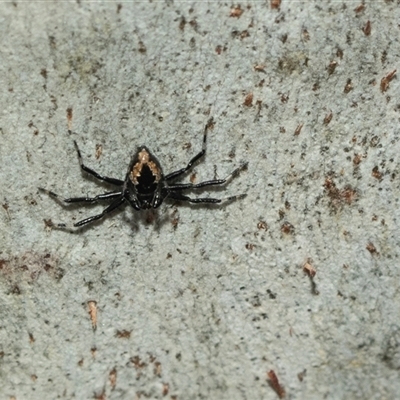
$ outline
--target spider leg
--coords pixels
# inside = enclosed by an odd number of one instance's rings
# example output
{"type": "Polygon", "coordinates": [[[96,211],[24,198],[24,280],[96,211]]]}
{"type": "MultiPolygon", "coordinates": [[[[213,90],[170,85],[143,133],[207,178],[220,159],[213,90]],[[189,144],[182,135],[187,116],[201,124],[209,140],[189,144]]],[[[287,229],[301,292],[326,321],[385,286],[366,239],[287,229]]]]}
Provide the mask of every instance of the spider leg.
{"type": "Polygon", "coordinates": [[[204,131],[203,139],[202,150],[189,161],[186,167],[180,169],[165,176],[165,180],[168,181],[174,179],[188,171],[193,165],[193,164],[205,155],[206,149],[207,131],[209,127],[212,123],[212,118],[207,124],[204,131]]]}
{"type": "Polygon", "coordinates": [[[180,191],[188,189],[193,189],[207,187],[207,186],[222,185],[230,181],[240,173],[240,171],[241,171],[247,167],[248,163],[244,163],[233,171],[233,172],[223,179],[219,179],[206,181],[195,184],[187,183],[189,184],[180,184],[172,185],[168,187],[166,187],[166,191],[180,191]]]}
{"type": "Polygon", "coordinates": [[[125,201],[125,197],[120,197],[113,202],[106,208],[100,214],[89,217],[78,222],[73,224],[74,227],[80,227],[87,224],[99,219],[103,218],[105,215],[111,212],[122,205],[125,201]]]}
{"type": "Polygon", "coordinates": [[[188,196],[178,193],[170,193],[169,198],[180,201],[184,201],[192,203],[211,203],[216,204],[214,203],[228,202],[235,201],[243,198],[247,196],[247,194],[244,194],[236,195],[221,199],[211,198],[191,198],[188,196]]]}
{"type": "Polygon", "coordinates": [[[66,203],[74,203],[83,202],[92,203],[96,202],[100,200],[104,200],[113,199],[121,196],[123,192],[121,191],[110,192],[98,195],[92,198],[88,197],[62,198],[60,196],[53,192],[43,188],[39,188],[39,190],[47,194],[58,201],[66,203]]]}
{"type": "Polygon", "coordinates": [[[79,163],[82,170],[90,174],[98,179],[111,184],[113,185],[122,186],[124,182],[124,181],[119,180],[114,178],[103,176],[99,174],[92,169],[84,165],[80,151],[76,141],[74,139],[74,145],[76,149],[78,156],[79,163]]]}

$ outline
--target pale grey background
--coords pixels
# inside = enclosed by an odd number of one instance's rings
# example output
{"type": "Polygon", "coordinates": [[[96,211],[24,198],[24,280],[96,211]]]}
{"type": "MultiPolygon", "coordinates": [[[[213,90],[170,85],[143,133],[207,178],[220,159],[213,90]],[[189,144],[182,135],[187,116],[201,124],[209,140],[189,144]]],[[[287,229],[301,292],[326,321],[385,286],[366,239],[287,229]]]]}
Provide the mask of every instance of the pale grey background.
{"type": "Polygon", "coordinates": [[[380,79],[400,66],[400,13],[397,1],[365,1],[365,10],[355,11],[362,1],[283,1],[280,10],[271,9],[269,1],[241,1],[241,18],[229,17],[235,3],[174,1],[116,2],[2,2],[0,9],[0,202],[0,399],[106,398],[111,399],[276,399],[265,374],[273,368],[291,399],[394,399],[400,391],[399,190],[399,80],[396,75],[385,93],[380,92],[380,79]],[[146,144],[158,157],[167,173],[184,165],[201,147],[202,131],[210,115],[215,119],[215,128],[209,132],[208,153],[203,163],[195,166],[196,181],[224,176],[246,159],[250,166],[224,190],[211,191],[217,198],[247,192],[248,198],[222,207],[177,207],[165,202],[154,221],[128,208],[77,234],[45,229],[44,219],[71,223],[101,210],[102,206],[64,208],[36,189],[41,185],[65,196],[101,193],[108,189],[81,174],[72,140],[78,140],[85,162],[100,172],[123,179],[131,155],[139,144],[146,144]],[[301,266],[309,259],[316,270],[316,295],[301,266]],[[86,302],[98,301],[98,327],[93,332],[86,302]],[[72,108],[72,136],[68,136],[67,108],[72,108]],[[369,19],[373,28],[369,37],[362,30],[369,19]],[[253,93],[253,106],[243,105],[247,94],[253,93]],[[103,146],[102,156],[95,158],[97,143],[103,146]],[[284,223],[292,224],[292,232],[282,233],[284,223]],[[330,75],[328,65],[337,61],[336,70],[330,75]],[[324,125],[324,118],[332,112],[332,121],[324,125]],[[349,78],[353,89],[343,92],[349,78]],[[262,220],[268,230],[256,226],[262,220]],[[173,219],[180,216],[175,230],[173,219]],[[371,243],[377,251],[366,250],[371,243]]]}

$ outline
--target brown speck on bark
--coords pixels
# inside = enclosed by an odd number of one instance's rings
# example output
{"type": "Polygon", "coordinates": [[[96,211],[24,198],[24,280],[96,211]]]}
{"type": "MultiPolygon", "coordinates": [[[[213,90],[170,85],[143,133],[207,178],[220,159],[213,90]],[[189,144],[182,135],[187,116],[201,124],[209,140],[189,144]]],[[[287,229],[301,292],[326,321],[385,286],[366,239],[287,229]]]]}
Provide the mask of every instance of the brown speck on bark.
{"type": "Polygon", "coordinates": [[[251,243],[247,243],[245,246],[246,249],[251,251],[252,250],[255,248],[255,245],[251,243]]]}
{"type": "Polygon", "coordinates": [[[336,67],[338,66],[338,62],[334,60],[332,60],[328,66],[327,69],[329,75],[332,75],[335,71],[336,67]]]}
{"type": "Polygon", "coordinates": [[[262,100],[257,100],[256,102],[256,106],[258,111],[257,110],[257,115],[258,117],[261,113],[262,104],[262,100]]]}
{"type": "Polygon", "coordinates": [[[259,221],[257,224],[257,228],[261,230],[265,230],[265,232],[268,228],[268,226],[266,222],[264,221],[259,221]]]}
{"type": "Polygon", "coordinates": [[[94,393],[94,399],[97,400],[106,400],[106,392],[104,387],[102,391],[98,393],[94,393]]]}
{"type": "Polygon", "coordinates": [[[309,41],[310,39],[310,35],[307,29],[303,29],[302,34],[304,42],[305,41],[309,41]]]}
{"type": "Polygon", "coordinates": [[[197,23],[196,19],[193,19],[189,21],[189,25],[190,25],[196,33],[198,30],[198,21],[197,23]]]}
{"type": "Polygon", "coordinates": [[[253,67],[255,71],[260,72],[265,72],[265,65],[263,64],[258,64],[253,67]]]}
{"type": "Polygon", "coordinates": [[[378,254],[377,250],[376,249],[376,248],[372,242],[369,242],[366,247],[366,248],[372,255],[374,254],[378,254]]]}
{"type": "Polygon", "coordinates": [[[209,130],[210,130],[214,129],[215,123],[213,117],[211,117],[207,122],[205,129],[208,131],[209,130]]]}
{"type": "Polygon", "coordinates": [[[293,234],[294,232],[294,226],[288,222],[284,222],[281,226],[281,231],[285,234],[293,234]]]}
{"type": "Polygon", "coordinates": [[[357,197],[357,192],[349,186],[347,186],[341,191],[341,195],[345,203],[350,204],[348,205],[352,204],[357,197]]]}
{"type": "Polygon", "coordinates": [[[47,231],[51,231],[54,226],[54,224],[51,219],[44,219],[45,229],[47,231]]]}
{"type": "Polygon", "coordinates": [[[131,335],[131,331],[125,330],[117,330],[116,334],[114,335],[118,338],[120,338],[129,339],[131,335]]]}
{"type": "Polygon", "coordinates": [[[377,179],[380,180],[381,180],[383,175],[379,170],[378,166],[375,166],[372,170],[372,176],[377,179]]]}
{"type": "Polygon", "coordinates": [[[270,5],[271,9],[279,9],[281,4],[281,0],[270,0],[270,5]]]}
{"type": "Polygon", "coordinates": [[[102,154],[103,148],[101,144],[96,144],[95,149],[95,158],[98,159],[100,158],[102,154]]]}
{"type": "Polygon", "coordinates": [[[270,370],[267,374],[268,380],[271,387],[276,393],[280,399],[283,399],[285,396],[285,391],[283,387],[280,383],[278,379],[274,370],[270,370]]]}
{"type": "Polygon", "coordinates": [[[248,30],[243,30],[239,35],[240,39],[243,39],[247,37],[250,37],[250,32],[249,34],[248,30]]]}
{"type": "Polygon", "coordinates": [[[354,10],[356,13],[360,13],[361,12],[365,9],[365,5],[363,4],[361,4],[357,6],[354,10]]]}
{"type": "Polygon", "coordinates": [[[303,270],[310,278],[314,278],[315,274],[316,276],[316,271],[312,265],[311,266],[310,260],[306,260],[308,261],[303,265],[303,270]]]}
{"type": "Polygon", "coordinates": [[[117,374],[116,368],[115,367],[110,371],[109,375],[109,379],[112,390],[114,390],[115,386],[116,386],[117,374]]]}
{"type": "Polygon", "coordinates": [[[245,99],[243,105],[244,103],[244,106],[250,107],[252,106],[253,98],[253,93],[250,93],[246,95],[245,99]]]}
{"type": "Polygon", "coordinates": [[[232,8],[231,8],[229,17],[239,18],[242,14],[245,11],[240,7],[242,6],[238,5],[232,8]]]}
{"type": "Polygon", "coordinates": [[[307,370],[305,368],[302,372],[298,373],[297,378],[298,376],[298,378],[301,383],[306,375],[307,370]]]}
{"type": "Polygon", "coordinates": [[[338,47],[336,54],[338,58],[343,59],[343,50],[339,48],[338,47]]]}
{"type": "Polygon", "coordinates": [[[186,24],[186,20],[185,17],[182,16],[181,20],[180,18],[179,28],[182,32],[184,29],[186,24]]]}
{"type": "Polygon", "coordinates": [[[164,396],[168,395],[169,391],[169,384],[167,383],[163,383],[162,386],[162,395],[164,396]]]}
{"type": "Polygon", "coordinates": [[[69,109],[68,107],[66,111],[67,113],[67,120],[68,130],[70,131],[72,128],[73,109],[70,106],[69,109]]]}
{"type": "Polygon", "coordinates": [[[346,186],[342,189],[337,188],[336,184],[331,177],[327,177],[324,183],[324,187],[327,194],[330,199],[331,204],[335,209],[339,209],[345,203],[349,205],[353,203],[358,196],[357,191],[349,185],[346,186]]]}
{"type": "Polygon", "coordinates": [[[385,50],[383,50],[381,57],[381,63],[384,64],[386,63],[387,57],[387,51],[385,50]]]}
{"type": "Polygon", "coordinates": [[[171,223],[174,229],[176,229],[178,225],[180,217],[179,216],[179,212],[177,208],[175,208],[172,213],[172,216],[171,223]]]}
{"type": "Polygon", "coordinates": [[[301,133],[302,128],[304,124],[302,123],[298,125],[295,130],[294,135],[297,136],[301,133]]]}
{"type": "Polygon", "coordinates": [[[147,49],[143,41],[139,40],[138,47],[138,51],[143,54],[147,52],[147,49]]]}
{"type": "Polygon", "coordinates": [[[328,125],[331,121],[333,117],[333,113],[331,112],[329,112],[325,117],[323,123],[326,125],[328,125]]]}
{"type": "Polygon", "coordinates": [[[362,159],[362,155],[360,154],[355,154],[353,159],[353,163],[356,167],[357,166],[361,163],[362,159]]]}
{"type": "Polygon", "coordinates": [[[365,25],[362,29],[362,30],[366,36],[369,36],[371,33],[371,22],[368,20],[365,25]]]}
{"type": "Polygon", "coordinates": [[[97,302],[93,300],[89,301],[88,302],[88,311],[91,321],[92,325],[92,329],[95,331],[97,328],[97,302]]]}
{"type": "Polygon", "coordinates": [[[396,69],[389,73],[383,78],[382,79],[380,85],[381,92],[385,92],[388,90],[390,81],[393,79],[396,74],[397,69],[396,71],[396,69]]]}
{"type": "Polygon", "coordinates": [[[344,88],[344,93],[348,93],[353,89],[353,85],[351,79],[348,79],[344,88]]]}
{"type": "Polygon", "coordinates": [[[122,8],[122,4],[118,3],[120,4],[117,4],[117,14],[119,14],[122,8]]]}
{"type": "Polygon", "coordinates": [[[37,128],[33,123],[31,120],[28,125],[29,128],[34,128],[34,132],[33,133],[35,136],[39,134],[39,130],[37,128]]]}
{"type": "Polygon", "coordinates": [[[71,121],[73,117],[73,110],[70,106],[69,109],[68,107],[66,111],[67,113],[67,117],[68,121],[71,121]]]}
{"type": "Polygon", "coordinates": [[[130,361],[135,365],[133,366],[137,369],[141,369],[144,368],[147,364],[141,360],[139,356],[135,356],[130,359],[130,361]]]}
{"type": "MultiPolygon", "coordinates": [[[[160,377],[162,372],[161,363],[159,361],[155,361],[154,363],[154,367],[153,372],[155,376],[156,374],[156,376],[160,377]]],[[[153,359],[152,361],[154,361],[153,359]]]]}
{"type": "Polygon", "coordinates": [[[10,217],[9,209],[9,207],[8,203],[3,203],[2,206],[6,212],[8,219],[8,220],[12,219],[10,217]]]}

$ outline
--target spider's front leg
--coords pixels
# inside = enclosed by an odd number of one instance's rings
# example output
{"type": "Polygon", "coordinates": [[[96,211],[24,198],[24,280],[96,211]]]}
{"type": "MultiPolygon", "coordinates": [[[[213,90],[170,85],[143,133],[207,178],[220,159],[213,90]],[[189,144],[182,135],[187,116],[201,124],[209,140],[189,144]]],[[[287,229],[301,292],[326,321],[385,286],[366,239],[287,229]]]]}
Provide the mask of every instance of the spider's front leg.
{"type": "Polygon", "coordinates": [[[202,150],[190,160],[186,166],[186,167],[180,169],[165,176],[165,180],[168,181],[172,180],[178,177],[188,171],[194,164],[196,162],[204,156],[206,152],[207,131],[213,124],[213,118],[210,118],[210,119],[207,123],[204,130],[203,139],[202,150]]]}
{"type": "Polygon", "coordinates": [[[224,202],[230,202],[238,200],[245,198],[248,194],[244,194],[236,195],[232,196],[221,199],[211,198],[192,198],[188,196],[184,195],[180,193],[171,193],[169,196],[170,199],[172,199],[180,201],[185,201],[191,203],[202,203],[204,204],[208,203],[213,204],[224,202]]]}
{"type": "Polygon", "coordinates": [[[90,168],[85,165],[84,165],[80,150],[78,146],[76,141],[74,139],[74,145],[77,152],[79,163],[82,170],[90,174],[100,180],[109,183],[113,185],[122,186],[125,182],[118,179],[108,177],[98,174],[97,172],[90,168]]]}

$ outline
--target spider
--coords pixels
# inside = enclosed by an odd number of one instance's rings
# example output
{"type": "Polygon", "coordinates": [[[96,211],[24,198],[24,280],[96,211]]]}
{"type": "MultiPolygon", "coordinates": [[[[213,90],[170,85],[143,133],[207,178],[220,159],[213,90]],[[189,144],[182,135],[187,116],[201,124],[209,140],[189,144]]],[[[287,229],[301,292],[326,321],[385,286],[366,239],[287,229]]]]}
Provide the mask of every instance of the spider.
{"type": "MultiPolygon", "coordinates": [[[[212,123],[212,118],[207,124],[204,131],[202,150],[190,160],[186,166],[164,176],[160,163],[146,146],[140,146],[132,158],[124,180],[116,179],[101,175],[83,163],[82,155],[75,140],[74,145],[77,152],[79,163],[82,170],[100,180],[117,187],[117,190],[91,197],[82,197],[62,198],[54,192],[42,188],[38,190],[45,192],[51,197],[66,204],[83,202],[84,203],[95,203],[105,200],[111,200],[111,204],[99,214],[91,216],[73,224],[74,227],[80,227],[102,218],[106,215],[124,204],[128,203],[136,210],[157,209],[166,198],[174,200],[192,203],[220,203],[224,201],[232,201],[244,198],[246,194],[237,195],[221,199],[205,197],[192,198],[182,193],[187,190],[202,188],[210,186],[223,185],[239,174],[240,171],[246,168],[248,163],[243,163],[224,179],[214,179],[195,184],[189,183],[172,183],[179,177],[191,169],[195,162],[202,158],[206,151],[207,132],[212,123]]],[[[66,224],[55,225],[60,228],[66,228],[66,224]]]]}

